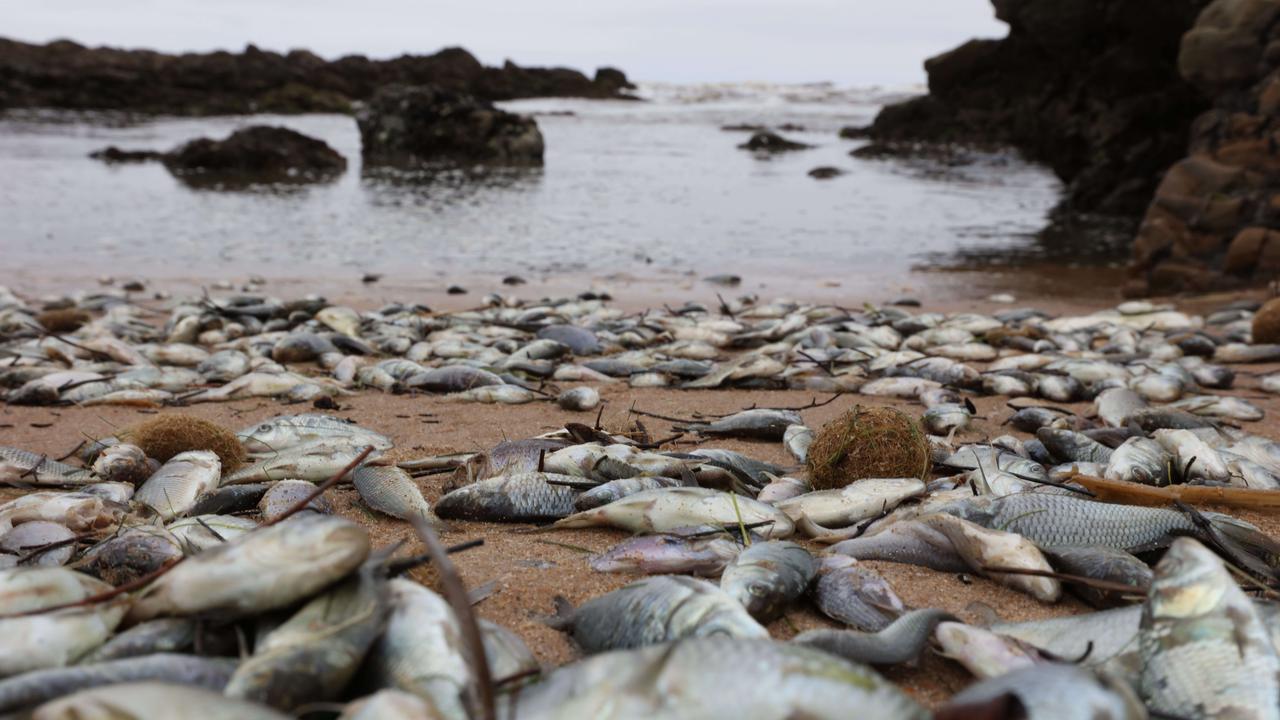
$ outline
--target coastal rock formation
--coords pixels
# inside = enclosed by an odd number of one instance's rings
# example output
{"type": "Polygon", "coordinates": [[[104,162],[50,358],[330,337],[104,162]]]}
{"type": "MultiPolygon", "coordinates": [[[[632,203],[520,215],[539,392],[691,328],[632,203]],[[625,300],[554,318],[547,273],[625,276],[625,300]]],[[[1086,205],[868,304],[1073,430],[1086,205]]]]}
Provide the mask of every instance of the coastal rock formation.
{"type": "Polygon", "coordinates": [[[739,148],[758,152],[764,152],[768,153],[807,149],[813,146],[789,140],[771,131],[756,131],[747,142],[738,145],[739,148]]]}
{"type": "Polygon", "coordinates": [[[925,62],[930,94],[884,108],[867,131],[873,142],[889,148],[918,141],[1009,144],[1019,147],[1029,158],[1047,164],[1067,185],[1063,209],[1138,217],[1147,205],[1163,171],[1185,153],[1188,126],[1209,104],[1178,72],[1179,42],[1209,0],[993,0],[996,16],[1011,26],[1006,39],[974,40],[925,62]]]}
{"type": "Polygon", "coordinates": [[[1126,294],[1133,296],[1224,289],[1274,280],[1280,273],[1280,16],[1280,0],[1214,0],[1183,39],[1178,64],[1181,74],[1207,97],[1213,98],[1213,107],[1198,117],[1193,124],[1187,155],[1168,170],[1158,188],[1135,239],[1126,294]]]}
{"type": "Polygon", "coordinates": [[[252,126],[237,131],[224,140],[203,138],[191,141],[164,155],[163,162],[172,173],[185,181],[197,184],[210,183],[253,183],[308,182],[328,180],[346,169],[346,159],[322,141],[282,127],[252,126]]]}
{"type": "Polygon", "coordinates": [[[389,86],[377,92],[357,116],[362,142],[362,153],[366,163],[391,164],[456,160],[524,164],[541,164],[544,150],[543,138],[535,121],[531,118],[500,110],[469,95],[430,86],[389,86]]]}
{"type": "Polygon", "coordinates": [[[435,85],[451,91],[469,93],[488,101],[530,97],[559,96],[602,98],[624,97],[631,84],[620,70],[602,67],[592,79],[575,70],[560,68],[523,68],[509,62],[500,68],[485,67],[464,48],[447,48],[431,55],[406,55],[386,60],[372,60],[358,54],[328,61],[302,49],[283,54],[261,50],[251,45],[240,53],[220,52],[173,55],[149,51],[86,47],[66,40],[40,45],[0,39],[0,108],[47,107],[83,110],[116,110],[187,115],[318,112],[348,112],[352,101],[369,99],[379,88],[390,84],[435,85]]]}

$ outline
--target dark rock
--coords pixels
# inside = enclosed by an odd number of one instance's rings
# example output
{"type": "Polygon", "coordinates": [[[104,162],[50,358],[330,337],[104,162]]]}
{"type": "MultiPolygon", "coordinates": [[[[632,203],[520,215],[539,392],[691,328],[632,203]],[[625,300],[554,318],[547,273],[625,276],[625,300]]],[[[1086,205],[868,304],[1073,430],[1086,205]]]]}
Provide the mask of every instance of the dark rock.
{"type": "Polygon", "coordinates": [[[766,131],[767,127],[757,124],[740,123],[721,126],[721,131],[732,132],[749,132],[754,133],[766,131]]]}
{"type": "Polygon", "coordinates": [[[364,284],[372,284],[378,282],[382,277],[382,275],[377,273],[366,273],[362,275],[361,282],[364,284]]]}
{"type": "Polygon", "coordinates": [[[843,139],[862,139],[869,136],[869,127],[846,126],[839,129],[838,136],[843,139]]]}
{"type": "Polygon", "coordinates": [[[509,63],[500,68],[487,68],[462,48],[447,48],[431,55],[406,55],[378,62],[355,54],[329,62],[303,49],[281,54],[248,46],[242,53],[219,52],[172,55],[150,51],[87,47],[66,40],[40,45],[0,39],[0,109],[22,107],[115,110],[186,115],[242,114],[260,112],[348,112],[352,100],[368,100],[380,87],[392,84],[433,85],[489,100],[554,96],[602,98],[630,98],[622,92],[632,86],[621,71],[602,67],[593,79],[575,70],[560,68],[525,68],[509,63]]]}
{"type": "Polygon", "coordinates": [[[465,288],[456,285],[452,285],[447,288],[446,293],[450,295],[458,295],[465,294],[468,292],[465,288]]]}
{"type": "Polygon", "coordinates": [[[282,127],[252,126],[237,131],[224,140],[217,141],[206,138],[191,141],[164,156],[164,163],[170,171],[181,178],[198,182],[255,183],[291,183],[320,181],[330,179],[346,169],[346,160],[325,142],[282,127]]]}
{"type": "Polygon", "coordinates": [[[363,155],[367,163],[395,164],[455,160],[527,164],[541,164],[544,149],[542,135],[533,119],[500,110],[469,95],[427,86],[389,86],[379,91],[358,115],[363,155]]]}
{"type": "Polygon", "coordinates": [[[526,280],[520,276],[510,275],[502,278],[502,283],[505,285],[513,286],[526,284],[526,280]]]}
{"type": "Polygon", "coordinates": [[[812,169],[808,172],[808,176],[817,179],[831,179],[845,174],[845,171],[839,168],[830,166],[820,166],[812,169]]]}
{"type": "Polygon", "coordinates": [[[89,157],[108,163],[134,163],[164,159],[164,153],[158,151],[142,150],[124,150],[115,146],[110,146],[90,153],[89,157]]]}
{"type": "Polygon", "coordinates": [[[1032,159],[1049,165],[1067,184],[1064,206],[1069,210],[1137,217],[1149,201],[1161,172],[1184,153],[1188,127],[1208,103],[1177,71],[1180,40],[1209,0],[993,0],[999,18],[1010,24],[1009,36],[1000,40],[975,40],[925,62],[930,94],[885,107],[867,132],[876,141],[993,142],[1015,145],[1032,159]]]}
{"type": "Polygon", "coordinates": [[[778,152],[808,149],[813,146],[788,140],[771,131],[760,131],[753,134],[747,142],[739,145],[738,148],[759,152],[778,152]]]}

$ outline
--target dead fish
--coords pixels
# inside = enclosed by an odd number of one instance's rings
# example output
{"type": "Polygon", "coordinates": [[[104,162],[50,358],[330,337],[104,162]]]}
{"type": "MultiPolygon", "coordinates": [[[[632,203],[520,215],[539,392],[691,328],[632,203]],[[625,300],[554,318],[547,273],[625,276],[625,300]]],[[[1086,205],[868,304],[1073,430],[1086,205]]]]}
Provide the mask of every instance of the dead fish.
{"type": "Polygon", "coordinates": [[[125,514],[125,507],[105,500],[95,495],[81,492],[32,492],[13,499],[0,505],[0,533],[7,533],[14,525],[41,520],[62,524],[74,532],[81,532],[105,529],[117,525],[125,514]]]}
{"type": "Polygon", "coordinates": [[[195,505],[197,498],[218,487],[221,476],[221,462],[215,453],[205,450],[182,452],[174,456],[141,485],[132,500],[152,508],[165,521],[185,515],[195,505]]]}
{"type": "MultiPolygon", "coordinates": [[[[1152,572],[1148,565],[1130,553],[1112,548],[1093,546],[1075,546],[1060,548],[1047,548],[1043,551],[1056,569],[1063,573],[1125,586],[1132,588],[1131,595],[1144,595],[1151,584],[1152,572]]],[[[1123,602],[1123,593],[1105,590],[1085,584],[1064,580],[1072,591],[1094,607],[1111,607],[1123,602]]]]}
{"type": "Polygon", "coordinates": [[[139,681],[153,681],[220,691],[236,667],[236,661],[228,658],[210,658],[171,653],[157,653],[138,657],[86,662],[71,667],[39,670],[0,681],[0,712],[10,712],[37,705],[85,689],[139,681]]]}
{"type": "Polygon", "coordinates": [[[449,394],[449,399],[466,402],[477,402],[487,404],[523,404],[545,399],[541,394],[517,385],[504,384],[502,385],[489,385],[449,394]]]}
{"type": "Polygon", "coordinates": [[[972,418],[972,414],[966,406],[958,404],[943,404],[929,407],[922,416],[921,421],[927,432],[937,435],[945,435],[963,430],[968,427],[972,418]]]}
{"type": "Polygon", "coordinates": [[[642,476],[617,479],[602,484],[581,493],[576,499],[574,505],[576,511],[583,511],[593,509],[615,501],[624,497],[648,490],[663,488],[684,486],[683,481],[662,477],[642,476]]]}
{"type": "Polygon", "coordinates": [[[92,483],[98,480],[87,470],[71,466],[49,458],[45,455],[40,455],[16,448],[0,446],[0,463],[11,466],[17,470],[20,476],[17,481],[35,485],[64,486],[74,486],[92,483]]]}
{"type": "Polygon", "coordinates": [[[988,708],[1015,705],[1028,720],[1056,719],[1067,720],[1146,720],[1148,712],[1127,682],[1110,675],[1091,673],[1068,664],[1047,663],[1019,669],[968,687],[951,698],[939,711],[938,716],[947,720],[981,716],[988,708]]]}
{"type": "Polygon", "coordinates": [[[1252,422],[1261,420],[1266,415],[1262,409],[1242,398],[1229,396],[1206,396],[1202,395],[1186,398],[1170,405],[1170,407],[1186,411],[1199,416],[1245,421],[1252,422]]]}
{"type": "Polygon", "coordinates": [[[481,520],[496,522],[540,522],[564,518],[574,513],[574,503],[578,494],[574,486],[581,483],[581,478],[551,473],[531,472],[487,478],[457,489],[442,497],[436,507],[436,516],[446,519],[481,520]]]}
{"type": "Polygon", "coordinates": [[[1153,433],[1154,438],[1175,460],[1174,473],[1184,481],[1203,480],[1219,483],[1229,483],[1231,479],[1230,471],[1222,457],[1218,452],[1189,430],[1158,430],[1153,433]]]}
{"type": "Polygon", "coordinates": [[[26,615],[24,613],[75,603],[113,589],[110,585],[90,576],[60,567],[14,568],[0,570],[0,616],[0,637],[5,637],[5,652],[0,653],[0,679],[35,670],[65,666],[73,663],[106,641],[124,617],[130,600],[121,598],[93,605],[26,615]]]}
{"type": "Polygon", "coordinates": [[[415,517],[422,517],[430,520],[434,519],[429,506],[418,486],[406,471],[394,466],[361,466],[352,473],[352,481],[363,502],[374,510],[404,520],[410,520],[415,517]]]}
{"type": "Polygon", "coordinates": [[[383,689],[348,703],[343,709],[342,714],[338,716],[338,720],[420,720],[424,718],[438,717],[438,712],[429,702],[413,694],[393,689],[383,689]]]}
{"type": "Polygon", "coordinates": [[[576,513],[554,523],[553,528],[577,528],[599,526],[609,526],[636,532],[667,532],[681,527],[694,526],[734,527],[741,521],[769,539],[783,539],[794,533],[794,524],[786,514],[775,508],[755,500],[716,490],[694,487],[677,487],[643,491],[591,510],[576,513]]]}
{"type": "Polygon", "coordinates": [[[1034,434],[1042,427],[1066,427],[1070,424],[1072,415],[1051,407],[1037,406],[1024,406],[1016,409],[1014,413],[1007,422],[1015,428],[1021,431],[1034,434]]]}
{"type": "Polygon", "coordinates": [[[1172,481],[1171,472],[1175,459],[1156,441],[1142,437],[1132,437],[1115,449],[1106,467],[1104,475],[1106,479],[1160,486],[1167,485],[1172,481]]]}
{"type": "Polygon", "coordinates": [[[566,443],[562,440],[532,438],[520,440],[499,442],[488,453],[482,453],[477,459],[477,464],[473,473],[475,481],[505,475],[512,475],[535,472],[539,469],[540,460],[565,447],[566,443]]]}
{"type": "Polygon", "coordinates": [[[1021,535],[987,528],[951,515],[932,514],[920,518],[922,522],[932,527],[948,537],[958,552],[974,572],[1029,594],[1042,602],[1051,603],[1060,599],[1062,590],[1060,582],[1050,577],[1011,574],[992,571],[986,568],[1008,568],[1027,569],[1052,573],[1053,569],[1041,552],[1033,543],[1021,535]]]}
{"type": "Polygon", "coordinates": [[[562,601],[557,609],[558,618],[556,626],[571,633],[576,643],[588,654],[612,650],[642,647],[684,638],[724,635],[737,638],[768,638],[768,631],[752,618],[741,604],[714,585],[694,578],[664,575],[645,578],[612,592],[592,599],[576,608],[569,608],[562,601]],[[624,616],[628,622],[617,622],[624,616]]]}
{"type": "Polygon", "coordinates": [[[814,434],[812,430],[806,426],[797,424],[789,426],[784,430],[782,442],[789,454],[798,462],[802,463],[806,462],[808,450],[813,440],[814,434]]]}
{"type": "Polygon", "coordinates": [[[781,441],[788,426],[804,424],[801,416],[796,411],[758,408],[737,412],[710,422],[691,423],[676,429],[695,432],[701,435],[711,435],[725,437],[740,437],[756,439],[781,441]]]}
{"type": "Polygon", "coordinates": [[[565,410],[574,411],[588,411],[596,408],[601,401],[598,392],[590,387],[579,387],[564,391],[557,396],[556,401],[559,407],[565,410]]]}
{"type": "Polygon", "coordinates": [[[1036,431],[1036,437],[1058,462],[1093,462],[1104,464],[1108,462],[1112,453],[1111,449],[1084,435],[1070,430],[1045,427],[1036,431]]]}
{"type": "Polygon", "coordinates": [[[784,476],[773,478],[757,495],[756,499],[767,504],[776,505],[781,502],[813,491],[808,482],[797,478],[784,476]]]}
{"type": "Polygon", "coordinates": [[[1007,637],[991,630],[955,622],[943,622],[936,627],[934,634],[943,655],[958,662],[979,679],[998,677],[1025,668],[1032,667],[1049,661],[1042,653],[1030,644],[1012,637],[1007,637]]]}
{"type": "Polygon", "coordinates": [[[949,612],[936,609],[922,609],[907,612],[885,627],[875,632],[862,632],[855,630],[836,630],[822,629],[806,631],[796,636],[793,641],[798,644],[814,647],[853,662],[875,665],[893,665],[915,661],[919,657],[938,623],[956,619],[949,612]]]}
{"type": "Polygon", "coordinates": [[[92,472],[99,480],[107,482],[120,482],[139,485],[149,478],[156,470],[141,449],[133,445],[121,443],[103,449],[94,461],[92,467],[92,472]]]}
{"type": "Polygon", "coordinates": [[[617,717],[640,718],[845,718],[854,707],[860,720],[923,720],[930,715],[895,686],[867,668],[811,648],[764,639],[744,639],[717,635],[683,640],[672,644],[596,655],[550,672],[544,681],[519,694],[518,707],[521,720],[617,717]],[[750,673],[741,672],[745,666],[755,669],[750,673]]]}
{"type": "Polygon", "coordinates": [[[244,616],[290,605],[348,574],[363,562],[369,553],[370,541],[367,531],[347,520],[327,515],[307,515],[290,522],[259,529],[202,552],[179,564],[151,584],[136,597],[129,612],[130,623],[166,616],[183,616],[202,613],[233,617],[244,616]]]}
{"type": "Polygon", "coordinates": [[[117,634],[104,644],[85,656],[81,661],[83,665],[151,655],[158,653],[175,653],[190,649],[196,637],[197,621],[189,618],[164,618],[141,623],[117,634]]]}
{"type": "Polygon", "coordinates": [[[63,566],[70,560],[76,549],[73,540],[78,536],[64,525],[46,521],[34,521],[18,525],[8,532],[0,536],[0,551],[18,556],[22,564],[37,566],[63,566]]]}
{"type": "Polygon", "coordinates": [[[803,593],[817,572],[816,562],[808,550],[794,543],[785,541],[754,542],[726,566],[721,577],[720,587],[725,593],[739,601],[752,617],[763,623],[770,622],[785,613],[787,606],[803,593]]]}
{"type": "Polygon", "coordinates": [[[186,555],[193,555],[239,537],[257,528],[258,524],[251,519],[227,515],[205,514],[207,515],[195,515],[172,522],[165,529],[177,540],[186,555]]]}
{"type": "Polygon", "coordinates": [[[1150,594],[1145,604],[1138,636],[1142,664],[1138,689],[1151,710],[1176,716],[1262,718],[1276,717],[1279,712],[1276,699],[1280,689],[1280,659],[1260,618],[1249,599],[1216,555],[1192,538],[1178,538],[1156,567],[1150,594]]]}
{"type": "Polygon", "coordinates": [[[119,586],[136,580],[159,570],[166,565],[176,562],[183,557],[183,550],[176,538],[162,528],[145,526],[127,529],[90,548],[85,553],[83,560],[77,565],[83,570],[115,586],[119,586]]]}
{"type": "Polygon", "coordinates": [[[870,478],[857,481],[838,489],[815,491],[778,503],[776,507],[793,520],[806,517],[822,526],[842,527],[858,523],[893,509],[907,499],[921,495],[925,492],[925,484],[917,478],[870,478]]]}
{"type": "Polygon", "coordinates": [[[387,450],[393,446],[391,439],[386,436],[330,415],[318,414],[301,414],[286,416],[279,416],[239,431],[237,436],[248,453],[259,455],[279,453],[318,441],[326,441],[345,444],[361,448],[370,445],[377,450],[387,450]]]}
{"type": "Polygon", "coordinates": [[[1114,668],[1125,674],[1139,666],[1137,637],[1142,611],[1141,605],[1131,605],[1102,611],[1016,623],[996,623],[991,626],[990,631],[1040,650],[1050,657],[1074,659],[1081,658],[1080,664],[1090,667],[1114,668]]]}
{"type": "Polygon", "coordinates": [[[189,511],[190,516],[228,514],[248,511],[256,508],[263,495],[270,489],[272,483],[246,483],[242,484],[221,486],[199,497],[189,511]]]}
{"type": "Polygon", "coordinates": [[[277,708],[291,711],[306,703],[330,701],[339,697],[358,669],[365,655],[382,632],[390,606],[383,559],[373,559],[364,563],[359,572],[312,599],[282,624],[270,632],[255,648],[254,653],[239,665],[223,691],[229,697],[258,701],[277,708]]]}
{"type": "Polygon", "coordinates": [[[404,388],[436,393],[457,393],[485,386],[496,386],[504,384],[502,378],[492,372],[463,365],[452,365],[444,367],[436,368],[415,373],[403,381],[404,388]]]}
{"type": "MultiPolygon", "coordinates": [[[[313,483],[301,480],[286,479],[275,482],[263,495],[257,507],[264,522],[273,522],[315,494],[317,486],[313,483]]],[[[299,514],[314,513],[327,514],[332,512],[332,505],[328,498],[322,495],[309,501],[299,514]]]]}
{"type": "Polygon", "coordinates": [[[879,632],[906,612],[906,607],[886,580],[874,571],[859,566],[855,559],[842,555],[828,555],[822,559],[818,567],[817,581],[813,585],[813,601],[824,615],[844,624],[866,632],[879,632]]]}
{"type": "Polygon", "coordinates": [[[941,388],[942,384],[931,380],[912,377],[883,377],[868,382],[861,387],[858,392],[863,395],[912,399],[916,398],[924,392],[941,388]]]}
{"type": "Polygon", "coordinates": [[[158,708],[163,708],[164,716],[170,720],[289,720],[290,716],[258,704],[226,697],[220,692],[203,688],[160,682],[127,682],[79,691],[42,705],[32,715],[33,720],[80,720],[84,718],[126,717],[131,718],[152,717],[158,708]]]}
{"type": "MultiPolygon", "coordinates": [[[[329,440],[316,440],[295,447],[240,469],[223,478],[222,485],[270,481],[288,478],[319,482],[326,480],[347,466],[363,452],[364,446],[352,445],[343,441],[329,440]]],[[[373,460],[379,453],[375,450],[368,459],[373,460]]]]}
{"type": "Polygon", "coordinates": [[[607,551],[590,559],[591,568],[599,572],[631,572],[641,574],[684,574],[713,577],[719,575],[727,564],[743,550],[742,544],[723,533],[697,535],[661,534],[642,535],[625,540],[607,551]]]}
{"type": "Polygon", "coordinates": [[[878,532],[842,541],[830,546],[829,553],[844,555],[856,559],[888,561],[916,565],[948,573],[968,572],[969,567],[946,536],[926,524],[913,520],[899,520],[886,526],[878,532]]]}
{"type": "Polygon", "coordinates": [[[394,688],[411,693],[428,701],[442,717],[452,720],[466,720],[467,716],[464,695],[472,678],[463,646],[462,631],[451,607],[442,597],[417,583],[406,579],[393,579],[388,583],[391,607],[386,629],[371,648],[366,662],[368,675],[381,686],[394,688]]]}
{"type": "Polygon", "coordinates": [[[228,383],[249,372],[250,364],[248,356],[237,350],[219,350],[210,355],[196,366],[196,371],[208,381],[215,383],[228,383]]]}

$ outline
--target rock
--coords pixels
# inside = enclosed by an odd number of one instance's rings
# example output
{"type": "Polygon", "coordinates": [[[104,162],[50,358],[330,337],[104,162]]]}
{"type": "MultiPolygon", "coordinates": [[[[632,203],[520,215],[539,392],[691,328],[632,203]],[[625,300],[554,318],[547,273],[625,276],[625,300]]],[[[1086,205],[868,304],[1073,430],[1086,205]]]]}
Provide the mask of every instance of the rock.
{"type": "Polygon", "coordinates": [[[1255,314],[1252,323],[1252,333],[1251,342],[1255,344],[1263,344],[1280,343],[1280,298],[1275,298],[1265,303],[1255,314]]]}
{"type": "Polygon", "coordinates": [[[754,133],[746,143],[740,144],[738,148],[759,152],[778,152],[800,150],[811,148],[811,145],[788,140],[771,131],[760,131],[754,133]]]}
{"type": "Polygon", "coordinates": [[[543,139],[535,120],[498,109],[469,95],[429,86],[389,86],[379,91],[357,116],[362,142],[362,152],[366,163],[393,164],[455,160],[528,164],[541,164],[544,150],[543,139]]]}
{"type": "Polygon", "coordinates": [[[820,166],[812,169],[807,173],[809,177],[817,179],[831,179],[843,175],[846,171],[836,167],[830,166],[820,166]]]}
{"type": "Polygon", "coordinates": [[[1132,219],[1139,217],[1149,203],[1162,170],[1186,153],[1187,129],[1208,103],[1177,71],[1180,40],[1209,0],[993,0],[997,17],[1010,25],[1008,36],[999,40],[974,40],[925,62],[930,94],[884,107],[867,132],[875,142],[917,141],[1014,145],[1030,158],[1048,165],[1067,185],[1062,211],[1111,214],[1132,219]]]}
{"type": "Polygon", "coordinates": [[[142,150],[124,150],[115,146],[110,146],[90,153],[89,157],[111,164],[118,163],[136,163],[163,159],[164,153],[158,151],[142,150]]]}
{"type": "Polygon", "coordinates": [[[346,159],[322,141],[282,127],[251,126],[237,131],[224,140],[219,141],[203,138],[189,142],[164,156],[164,165],[175,175],[189,182],[202,183],[291,183],[327,180],[345,171],[346,159]]]}
{"type": "Polygon", "coordinates": [[[470,93],[486,101],[553,96],[601,98],[630,98],[623,92],[633,86],[620,70],[602,67],[592,79],[577,71],[563,68],[524,68],[508,62],[501,68],[486,67],[462,48],[447,48],[431,55],[406,55],[378,62],[355,54],[329,62],[303,49],[281,54],[249,46],[241,53],[220,52],[172,55],[150,51],[87,47],[66,40],[40,45],[0,39],[0,108],[35,107],[116,110],[184,115],[242,114],[262,112],[349,112],[352,100],[367,100],[381,87],[392,84],[430,84],[456,92],[470,93]]]}

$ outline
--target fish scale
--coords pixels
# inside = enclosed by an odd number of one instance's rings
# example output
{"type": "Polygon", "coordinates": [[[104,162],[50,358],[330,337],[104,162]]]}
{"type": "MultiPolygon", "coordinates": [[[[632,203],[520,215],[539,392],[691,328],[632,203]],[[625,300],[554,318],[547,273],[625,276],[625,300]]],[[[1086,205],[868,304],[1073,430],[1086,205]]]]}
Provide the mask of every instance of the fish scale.
{"type": "Polygon", "coordinates": [[[36,467],[32,480],[35,484],[58,484],[62,483],[85,484],[93,482],[95,478],[89,471],[51,459],[46,455],[38,454],[17,448],[0,446],[0,462],[16,466],[24,473],[29,472],[36,467]]]}
{"type": "Polygon", "coordinates": [[[418,516],[430,518],[430,507],[417,485],[406,471],[394,466],[361,466],[353,472],[352,481],[362,500],[373,509],[400,519],[407,520],[418,516]]]}
{"type": "Polygon", "coordinates": [[[1196,532],[1196,526],[1185,514],[1172,510],[1095,502],[1064,495],[1033,493],[1020,493],[1000,498],[992,502],[993,514],[988,526],[1023,535],[1041,547],[1088,545],[1097,545],[1130,551],[1168,540],[1174,531],[1196,532]]]}
{"type": "Polygon", "coordinates": [[[442,497],[435,510],[440,518],[513,522],[555,520],[574,513],[574,502],[578,494],[571,486],[550,484],[548,480],[578,483],[582,478],[546,473],[524,473],[515,475],[489,478],[455,490],[442,497]]]}

